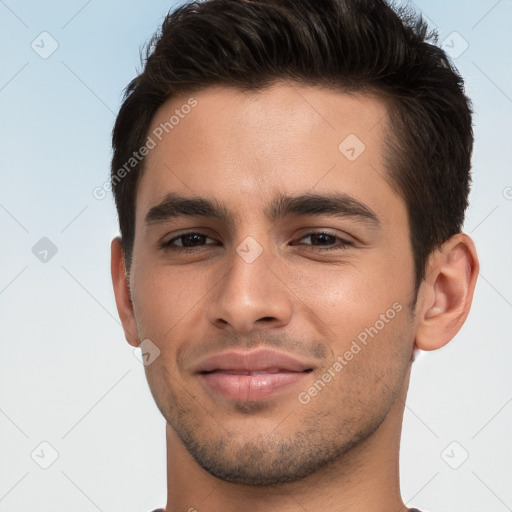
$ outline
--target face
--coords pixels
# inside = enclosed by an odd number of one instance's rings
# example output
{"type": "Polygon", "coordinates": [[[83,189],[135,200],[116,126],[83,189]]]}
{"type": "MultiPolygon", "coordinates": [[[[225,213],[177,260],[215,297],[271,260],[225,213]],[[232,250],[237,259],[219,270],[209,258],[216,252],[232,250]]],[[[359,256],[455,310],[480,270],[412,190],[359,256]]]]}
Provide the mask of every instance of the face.
{"type": "Polygon", "coordinates": [[[169,101],[157,112],[150,133],[156,144],[149,152],[137,192],[136,227],[130,283],[137,333],[158,357],[145,367],[150,389],[162,414],[195,460],[210,473],[225,480],[253,485],[295,481],[329,464],[369,438],[388,415],[405,381],[414,345],[414,318],[410,311],[414,284],[413,262],[406,205],[389,183],[384,162],[388,118],[385,104],[375,97],[280,82],[260,93],[246,93],[220,86],[169,101]]]}

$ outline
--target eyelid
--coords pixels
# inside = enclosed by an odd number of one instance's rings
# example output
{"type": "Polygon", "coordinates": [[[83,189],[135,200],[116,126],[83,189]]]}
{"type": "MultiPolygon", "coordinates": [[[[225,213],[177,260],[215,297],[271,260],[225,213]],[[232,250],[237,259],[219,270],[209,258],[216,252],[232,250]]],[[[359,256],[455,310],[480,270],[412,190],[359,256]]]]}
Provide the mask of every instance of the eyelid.
{"type": "MultiPolygon", "coordinates": [[[[304,232],[301,236],[296,236],[290,245],[304,245],[312,248],[313,251],[319,253],[330,251],[342,251],[349,247],[353,247],[357,244],[350,235],[340,236],[339,234],[333,233],[328,229],[316,228],[304,228],[304,232]],[[302,239],[316,235],[326,235],[335,239],[334,246],[326,246],[300,243],[302,239]]],[[[198,235],[217,242],[215,238],[202,231],[202,227],[195,230],[185,230],[176,234],[167,240],[159,243],[159,248],[165,251],[179,253],[196,252],[202,248],[216,244],[206,243],[202,245],[187,247],[172,244],[177,240],[187,235],[198,235]]]]}
{"type": "Polygon", "coordinates": [[[305,228],[302,230],[304,233],[297,236],[298,239],[301,239],[309,235],[316,235],[323,234],[337,238],[349,243],[357,244],[358,240],[356,238],[345,232],[341,232],[333,231],[329,228],[313,227],[315,228],[305,228]]]}
{"type": "Polygon", "coordinates": [[[196,228],[185,228],[181,230],[175,231],[170,235],[172,235],[169,239],[169,233],[163,236],[159,244],[165,244],[182,236],[187,235],[195,234],[200,235],[211,238],[215,238],[215,235],[212,234],[210,229],[206,227],[198,227],[196,228]]]}
{"type": "Polygon", "coordinates": [[[207,239],[214,240],[213,238],[206,234],[199,232],[186,232],[179,235],[173,237],[169,239],[166,243],[170,243],[174,241],[178,240],[183,237],[189,235],[197,235],[205,237],[207,239]]]}
{"type": "Polygon", "coordinates": [[[315,252],[319,253],[331,251],[341,251],[345,250],[349,247],[353,247],[356,245],[354,241],[348,239],[349,237],[344,237],[330,232],[326,230],[321,230],[319,231],[310,231],[299,237],[297,239],[299,242],[293,242],[292,245],[305,245],[311,248],[315,252]],[[300,243],[300,241],[304,239],[316,235],[326,235],[335,239],[334,246],[321,246],[323,245],[316,246],[312,244],[304,244],[300,243]]]}

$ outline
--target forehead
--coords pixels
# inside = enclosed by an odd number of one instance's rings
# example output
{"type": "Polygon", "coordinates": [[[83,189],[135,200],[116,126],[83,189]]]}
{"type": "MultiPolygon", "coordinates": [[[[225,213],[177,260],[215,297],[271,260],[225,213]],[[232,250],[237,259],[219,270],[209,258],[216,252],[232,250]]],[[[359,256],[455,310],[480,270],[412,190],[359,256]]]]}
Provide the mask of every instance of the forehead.
{"type": "Polygon", "coordinates": [[[384,165],[385,139],[388,129],[388,117],[385,103],[377,97],[366,94],[349,94],[325,88],[281,82],[259,92],[245,92],[229,87],[212,87],[191,95],[182,95],[168,101],[157,111],[148,134],[155,144],[146,157],[144,173],[140,181],[137,196],[137,216],[138,222],[148,209],[172,191],[189,196],[214,197],[246,213],[253,207],[262,209],[277,192],[292,195],[338,191],[371,203],[379,203],[386,198],[401,201],[390,186],[384,165]]]}

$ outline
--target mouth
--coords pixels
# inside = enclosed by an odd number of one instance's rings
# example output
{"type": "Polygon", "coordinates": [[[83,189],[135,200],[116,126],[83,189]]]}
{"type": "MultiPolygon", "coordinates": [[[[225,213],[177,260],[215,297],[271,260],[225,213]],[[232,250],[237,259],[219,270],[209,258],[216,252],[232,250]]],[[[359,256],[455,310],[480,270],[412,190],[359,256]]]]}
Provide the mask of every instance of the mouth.
{"type": "Polygon", "coordinates": [[[207,392],[216,399],[220,397],[234,401],[253,401],[264,400],[286,391],[291,391],[299,382],[304,381],[317,365],[318,361],[302,358],[290,353],[278,351],[260,347],[253,350],[230,350],[203,357],[192,370],[199,377],[207,392]]]}
{"type": "Polygon", "coordinates": [[[202,381],[209,391],[228,400],[242,402],[259,401],[267,399],[292,388],[305,379],[314,370],[310,368],[300,371],[276,368],[269,368],[256,370],[223,369],[199,372],[202,381]]]}
{"type": "Polygon", "coordinates": [[[222,369],[207,371],[202,371],[198,373],[205,375],[215,373],[222,373],[230,375],[264,375],[282,373],[299,373],[310,372],[314,370],[311,367],[302,371],[296,371],[284,369],[276,368],[268,368],[270,369],[258,370],[241,370],[235,369],[231,370],[227,369],[222,369]]]}

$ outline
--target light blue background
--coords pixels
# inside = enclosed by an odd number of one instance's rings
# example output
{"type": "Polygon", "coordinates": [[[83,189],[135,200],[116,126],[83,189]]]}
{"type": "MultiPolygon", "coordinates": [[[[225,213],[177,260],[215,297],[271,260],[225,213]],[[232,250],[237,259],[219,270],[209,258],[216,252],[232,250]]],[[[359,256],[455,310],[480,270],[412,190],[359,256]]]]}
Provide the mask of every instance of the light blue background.
{"type": "MultiPolygon", "coordinates": [[[[0,0],[0,134],[1,152],[0,221],[3,244],[0,263],[0,512],[45,511],[102,511],[145,512],[166,504],[164,423],[149,392],[142,367],[123,337],[109,281],[110,240],[118,231],[112,197],[99,201],[91,193],[108,179],[111,130],[124,88],[140,68],[139,51],[174,3],[159,1],[71,1],[0,0]],[[40,57],[30,45],[45,30],[58,42],[58,48],[47,60],[40,57]],[[47,237],[59,248],[57,254],[44,264],[31,251],[40,238],[47,237]],[[35,461],[45,440],[60,454],[48,469],[42,469],[35,461]]],[[[443,38],[454,42],[454,52],[470,46],[454,61],[465,78],[475,109],[474,182],[465,230],[475,239],[481,261],[481,273],[471,314],[459,335],[444,350],[422,354],[414,368],[405,414],[401,459],[402,494],[407,504],[432,512],[512,511],[512,382],[510,370],[512,361],[512,188],[510,124],[512,109],[512,0],[482,0],[473,2],[426,0],[415,3],[443,38]],[[470,457],[457,469],[450,468],[443,450],[454,441],[447,454],[458,460],[466,450],[470,457]]],[[[43,446],[46,458],[52,452],[43,446]]]]}

